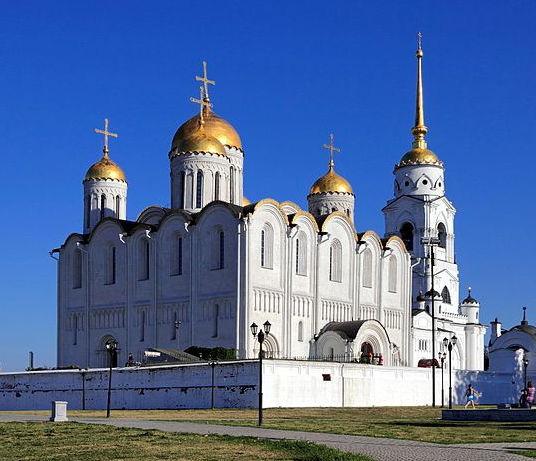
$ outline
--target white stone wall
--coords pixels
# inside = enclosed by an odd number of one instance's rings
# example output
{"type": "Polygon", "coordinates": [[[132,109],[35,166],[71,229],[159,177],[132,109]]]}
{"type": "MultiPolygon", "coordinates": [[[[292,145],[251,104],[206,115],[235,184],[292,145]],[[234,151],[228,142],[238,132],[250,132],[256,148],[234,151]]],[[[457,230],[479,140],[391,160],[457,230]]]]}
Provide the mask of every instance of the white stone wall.
{"type": "Polygon", "coordinates": [[[84,227],[83,226],[84,233],[89,233],[97,224],[101,220],[107,217],[117,218],[122,220],[126,219],[127,201],[127,191],[128,187],[126,182],[109,179],[98,180],[90,179],[83,182],[84,190],[84,215],[83,219],[84,227]],[[104,195],[105,201],[103,209],[102,198],[104,195]]]}

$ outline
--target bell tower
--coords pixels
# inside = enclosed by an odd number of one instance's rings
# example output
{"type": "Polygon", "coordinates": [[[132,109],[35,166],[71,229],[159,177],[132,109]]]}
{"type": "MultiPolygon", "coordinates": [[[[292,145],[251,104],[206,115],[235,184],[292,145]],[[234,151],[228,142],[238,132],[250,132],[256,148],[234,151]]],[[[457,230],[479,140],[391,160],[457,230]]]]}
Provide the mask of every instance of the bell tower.
{"type": "Polygon", "coordinates": [[[383,210],[385,218],[386,236],[397,235],[402,239],[415,260],[420,260],[419,264],[414,268],[412,300],[414,309],[418,307],[419,292],[426,293],[431,289],[431,256],[429,246],[423,243],[432,238],[439,242],[435,249],[434,282],[435,289],[441,294],[443,311],[457,315],[459,307],[459,278],[454,249],[454,218],[456,210],[445,194],[444,164],[435,153],[429,149],[426,137],[429,128],[425,125],[424,110],[423,77],[423,60],[422,37],[419,33],[416,55],[417,63],[417,75],[415,121],[412,131],[413,139],[412,148],[404,154],[394,168],[394,198],[389,200],[383,210]]]}

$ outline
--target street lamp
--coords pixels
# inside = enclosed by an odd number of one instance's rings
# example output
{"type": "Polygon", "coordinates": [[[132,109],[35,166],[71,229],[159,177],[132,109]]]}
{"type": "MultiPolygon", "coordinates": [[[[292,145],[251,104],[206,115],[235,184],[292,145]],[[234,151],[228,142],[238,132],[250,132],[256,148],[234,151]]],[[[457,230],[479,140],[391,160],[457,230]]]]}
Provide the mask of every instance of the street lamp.
{"type": "Polygon", "coordinates": [[[177,343],[177,350],[180,351],[179,342],[179,329],[182,322],[178,320],[175,320],[173,324],[174,326],[175,335],[177,343]]]}
{"type": "Polygon", "coordinates": [[[441,367],[441,406],[443,409],[444,405],[444,364],[446,357],[446,352],[442,351],[444,352],[439,352],[438,357],[440,361],[441,367]]]}
{"type": "Polygon", "coordinates": [[[449,409],[452,409],[452,351],[453,347],[457,345],[457,338],[454,334],[451,339],[445,338],[443,339],[443,343],[444,347],[448,349],[449,361],[449,409]]]}
{"type": "Polygon", "coordinates": [[[439,238],[435,237],[424,237],[420,240],[422,244],[429,247],[430,252],[431,280],[431,293],[432,297],[431,302],[432,335],[432,407],[435,407],[435,373],[436,369],[435,364],[435,302],[434,275],[434,266],[435,264],[434,247],[440,244],[439,238]]]}
{"type": "Polygon", "coordinates": [[[113,356],[117,353],[118,345],[117,341],[112,339],[107,342],[105,346],[108,353],[109,363],[109,380],[108,385],[107,406],[107,410],[106,417],[108,418],[110,417],[111,401],[111,384],[112,376],[113,356]]]}
{"type": "Polygon", "coordinates": [[[262,329],[259,332],[258,326],[253,322],[250,327],[253,337],[256,338],[259,343],[259,382],[258,405],[258,426],[262,426],[263,416],[263,405],[262,401],[263,397],[262,386],[262,366],[263,352],[262,345],[270,331],[272,325],[267,321],[263,324],[264,328],[264,332],[262,329]]]}

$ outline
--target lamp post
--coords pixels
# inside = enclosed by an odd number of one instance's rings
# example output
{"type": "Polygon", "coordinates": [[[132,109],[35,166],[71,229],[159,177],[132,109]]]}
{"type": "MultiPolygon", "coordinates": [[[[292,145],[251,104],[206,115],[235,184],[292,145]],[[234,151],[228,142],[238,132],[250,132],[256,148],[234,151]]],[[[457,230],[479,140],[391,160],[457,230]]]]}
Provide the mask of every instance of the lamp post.
{"type": "Polygon", "coordinates": [[[182,322],[178,320],[175,320],[173,324],[174,325],[176,341],[177,343],[177,350],[180,351],[179,344],[179,329],[182,322]]]}
{"type": "Polygon", "coordinates": [[[454,334],[451,339],[445,338],[443,340],[443,345],[448,349],[449,363],[449,409],[452,409],[452,351],[453,347],[457,344],[457,338],[454,334]]]}
{"type": "Polygon", "coordinates": [[[262,424],[263,418],[263,402],[262,379],[262,369],[263,349],[262,347],[267,335],[269,334],[271,328],[271,324],[267,321],[263,324],[264,328],[264,332],[262,329],[259,332],[258,326],[253,322],[250,327],[253,337],[256,338],[259,343],[259,382],[258,405],[258,424],[259,428],[262,424]]]}
{"type": "Polygon", "coordinates": [[[444,352],[439,352],[438,356],[440,361],[441,367],[441,406],[443,409],[444,405],[444,364],[446,357],[446,352],[442,351],[444,352]]]}
{"type": "Polygon", "coordinates": [[[112,339],[107,342],[105,347],[108,353],[109,363],[109,380],[108,385],[107,406],[107,410],[106,417],[108,418],[110,417],[111,403],[111,387],[112,373],[113,357],[116,352],[117,354],[118,342],[112,339]]]}
{"type": "Polygon", "coordinates": [[[435,264],[434,247],[440,244],[439,238],[435,237],[424,237],[420,240],[422,244],[429,247],[430,254],[431,278],[431,309],[432,331],[432,407],[436,407],[435,400],[435,373],[436,369],[435,364],[435,302],[434,275],[434,266],[435,264]]]}
{"type": "Polygon", "coordinates": [[[213,410],[215,407],[215,366],[219,364],[218,363],[217,361],[212,361],[211,363],[210,361],[211,369],[211,409],[213,410]]]}

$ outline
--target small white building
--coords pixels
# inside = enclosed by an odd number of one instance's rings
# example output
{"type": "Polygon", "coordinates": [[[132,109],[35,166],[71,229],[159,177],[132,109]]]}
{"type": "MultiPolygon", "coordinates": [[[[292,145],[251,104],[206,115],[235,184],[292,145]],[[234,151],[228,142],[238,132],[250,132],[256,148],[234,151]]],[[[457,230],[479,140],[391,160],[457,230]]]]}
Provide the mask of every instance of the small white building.
{"type": "Polygon", "coordinates": [[[150,205],[133,221],[127,220],[127,179],[122,169],[110,159],[106,131],[103,157],[88,170],[84,180],[84,232],[71,234],[57,251],[59,255],[58,278],[58,365],[106,366],[105,343],[114,338],[120,346],[114,362],[125,363],[130,352],[138,361],[147,348],[223,347],[235,350],[239,358],[255,357],[259,351],[248,325],[268,321],[273,325],[265,343],[268,356],[368,360],[378,364],[416,366],[421,359],[431,359],[431,263],[420,237],[439,237],[435,269],[436,352],[444,336],[456,335],[459,340],[454,353],[457,367],[473,369],[483,368],[483,340],[485,329],[479,322],[479,306],[470,296],[460,305],[458,268],[454,258],[454,207],[446,197],[443,163],[426,147],[422,92],[422,49],[417,52],[418,71],[417,112],[413,147],[395,167],[395,197],[385,206],[386,232],[383,239],[373,231],[357,232],[354,188],[334,170],[333,142],[326,146],[331,155],[327,173],[314,182],[307,197],[308,211],[289,201],[280,203],[268,198],[251,203],[243,196],[244,152],[240,136],[230,123],[212,112],[205,73],[199,113],[180,126],[173,137],[170,150],[171,208],[150,205]]]}

